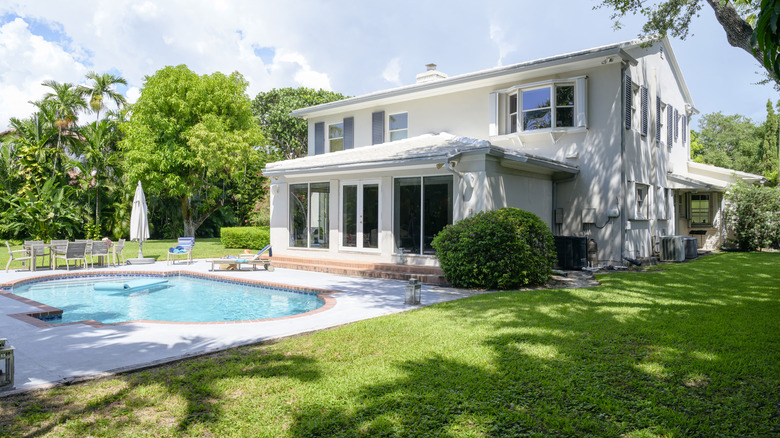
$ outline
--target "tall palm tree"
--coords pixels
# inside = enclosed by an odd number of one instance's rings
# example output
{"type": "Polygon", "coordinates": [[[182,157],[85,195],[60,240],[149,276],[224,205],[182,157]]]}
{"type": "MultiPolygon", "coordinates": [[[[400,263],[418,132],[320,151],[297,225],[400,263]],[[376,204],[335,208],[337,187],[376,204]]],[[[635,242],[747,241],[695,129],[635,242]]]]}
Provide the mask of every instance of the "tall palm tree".
{"type": "Polygon", "coordinates": [[[62,142],[62,136],[63,130],[67,129],[71,130],[78,118],[77,113],[80,109],[86,109],[87,105],[83,99],[82,91],[77,87],[70,83],[61,83],[52,80],[48,80],[41,83],[54,91],[45,94],[42,102],[33,102],[42,110],[47,109],[53,112],[55,117],[54,124],[58,127],[57,149],[63,151],[62,142]]]}
{"type": "Polygon", "coordinates": [[[99,120],[101,109],[105,108],[105,97],[114,101],[118,108],[120,108],[126,105],[126,98],[114,90],[114,85],[119,84],[128,85],[124,78],[107,73],[99,74],[93,71],[89,71],[86,76],[92,82],[87,86],[80,86],[79,88],[84,96],[88,97],[89,105],[92,110],[96,113],[96,121],[99,120]]]}
{"type": "Polygon", "coordinates": [[[80,129],[81,147],[81,161],[84,175],[92,175],[93,179],[90,184],[94,184],[95,194],[95,225],[100,224],[100,213],[99,190],[101,180],[109,182],[119,167],[119,154],[117,150],[117,144],[120,138],[120,134],[115,121],[110,119],[104,119],[90,124],[80,129]]]}

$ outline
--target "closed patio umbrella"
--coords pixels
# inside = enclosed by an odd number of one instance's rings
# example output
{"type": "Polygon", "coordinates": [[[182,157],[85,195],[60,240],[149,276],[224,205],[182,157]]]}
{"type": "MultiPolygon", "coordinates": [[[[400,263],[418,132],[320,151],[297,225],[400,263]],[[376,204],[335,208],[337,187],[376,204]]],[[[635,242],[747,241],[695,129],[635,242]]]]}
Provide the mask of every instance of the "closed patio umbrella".
{"type": "Polygon", "coordinates": [[[138,240],[139,244],[139,251],[137,261],[143,263],[142,260],[148,263],[150,262],[143,258],[142,249],[143,242],[149,238],[149,229],[147,213],[147,207],[144,193],[140,180],[138,183],[134,197],[131,211],[130,232],[130,241],[138,240]]]}

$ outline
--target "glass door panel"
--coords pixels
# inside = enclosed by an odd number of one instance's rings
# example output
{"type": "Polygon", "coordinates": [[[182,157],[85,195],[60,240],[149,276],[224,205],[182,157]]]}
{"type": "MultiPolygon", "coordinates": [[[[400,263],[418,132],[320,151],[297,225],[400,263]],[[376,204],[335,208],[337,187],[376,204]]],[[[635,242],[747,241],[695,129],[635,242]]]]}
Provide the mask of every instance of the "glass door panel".
{"type": "Polygon", "coordinates": [[[361,249],[379,249],[380,226],[379,215],[379,183],[350,183],[342,186],[342,247],[361,249]]]}

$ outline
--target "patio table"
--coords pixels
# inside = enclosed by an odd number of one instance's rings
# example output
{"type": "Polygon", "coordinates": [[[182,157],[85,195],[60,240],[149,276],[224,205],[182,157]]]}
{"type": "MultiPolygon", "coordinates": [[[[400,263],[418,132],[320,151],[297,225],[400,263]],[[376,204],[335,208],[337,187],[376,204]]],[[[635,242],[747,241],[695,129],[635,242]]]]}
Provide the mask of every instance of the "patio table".
{"type": "Polygon", "coordinates": [[[40,257],[45,260],[45,257],[49,256],[50,260],[49,267],[51,267],[51,259],[52,255],[50,249],[51,245],[43,243],[37,243],[35,244],[27,244],[23,245],[23,249],[32,257],[31,270],[36,272],[37,266],[37,258],[40,257]]]}

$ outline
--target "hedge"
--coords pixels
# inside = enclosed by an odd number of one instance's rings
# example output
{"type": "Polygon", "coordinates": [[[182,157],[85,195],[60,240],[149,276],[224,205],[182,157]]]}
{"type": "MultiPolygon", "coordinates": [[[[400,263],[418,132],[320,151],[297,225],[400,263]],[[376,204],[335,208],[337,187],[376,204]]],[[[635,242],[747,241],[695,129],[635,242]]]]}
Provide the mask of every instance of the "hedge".
{"type": "Polygon", "coordinates": [[[221,228],[221,243],[227,248],[256,249],[261,249],[270,243],[270,227],[229,227],[221,228]]]}

